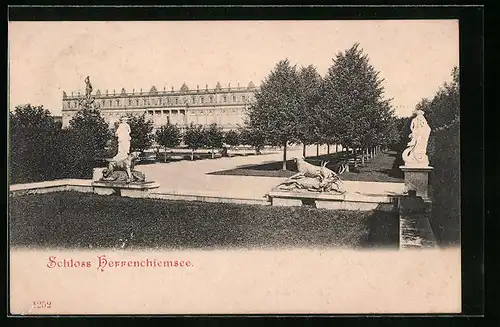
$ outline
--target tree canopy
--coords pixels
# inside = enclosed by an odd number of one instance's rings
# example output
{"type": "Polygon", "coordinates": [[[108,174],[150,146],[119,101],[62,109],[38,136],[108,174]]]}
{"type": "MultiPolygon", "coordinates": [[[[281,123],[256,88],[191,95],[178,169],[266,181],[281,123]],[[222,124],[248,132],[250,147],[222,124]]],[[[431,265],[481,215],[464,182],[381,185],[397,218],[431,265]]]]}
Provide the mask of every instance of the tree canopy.
{"type": "Polygon", "coordinates": [[[261,131],[265,136],[268,143],[275,145],[284,145],[288,142],[297,140],[298,136],[298,123],[301,118],[300,106],[298,96],[298,85],[299,81],[296,66],[291,66],[288,60],[283,60],[278,63],[274,69],[261,85],[260,89],[255,95],[255,101],[250,107],[248,121],[248,125],[252,129],[261,131]]]}
{"type": "Polygon", "coordinates": [[[240,133],[234,130],[230,130],[225,133],[224,134],[224,142],[229,145],[234,146],[241,144],[240,137],[240,133]]]}
{"type": "Polygon", "coordinates": [[[390,100],[384,99],[383,79],[379,78],[379,74],[369,62],[368,56],[360,48],[358,42],[344,52],[339,52],[325,77],[321,93],[320,107],[324,117],[324,124],[331,130],[329,134],[345,146],[353,148],[364,148],[376,145],[385,140],[385,136],[392,122],[393,112],[390,104],[390,100]]]}
{"type": "Polygon", "coordinates": [[[101,158],[105,156],[105,149],[108,142],[111,139],[112,135],[107,123],[101,115],[99,110],[85,107],[83,107],[76,113],[70,121],[68,129],[72,131],[75,141],[79,144],[78,149],[81,153],[88,157],[89,160],[93,160],[97,158],[101,158]]]}
{"type": "Polygon", "coordinates": [[[172,148],[177,147],[181,143],[182,139],[182,135],[181,131],[178,126],[168,123],[159,128],[156,132],[155,136],[157,143],[166,148],[172,148]]]}
{"type": "Polygon", "coordinates": [[[150,147],[153,143],[154,139],[153,130],[153,121],[146,119],[145,113],[140,115],[127,114],[128,119],[128,123],[130,126],[131,133],[130,134],[131,138],[130,142],[130,151],[143,151],[150,147]]]}

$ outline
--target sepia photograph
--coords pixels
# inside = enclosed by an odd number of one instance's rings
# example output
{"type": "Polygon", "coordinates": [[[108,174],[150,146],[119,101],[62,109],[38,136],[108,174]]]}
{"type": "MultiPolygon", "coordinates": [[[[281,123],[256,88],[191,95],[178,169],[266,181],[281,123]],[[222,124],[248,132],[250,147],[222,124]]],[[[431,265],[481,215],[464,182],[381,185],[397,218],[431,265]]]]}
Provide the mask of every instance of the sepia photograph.
{"type": "Polygon", "coordinates": [[[8,27],[8,169],[9,189],[8,228],[10,279],[10,315],[161,314],[391,314],[460,313],[462,308],[461,245],[460,111],[459,23],[457,19],[409,20],[375,20],[77,21],[10,21],[8,27]]]}

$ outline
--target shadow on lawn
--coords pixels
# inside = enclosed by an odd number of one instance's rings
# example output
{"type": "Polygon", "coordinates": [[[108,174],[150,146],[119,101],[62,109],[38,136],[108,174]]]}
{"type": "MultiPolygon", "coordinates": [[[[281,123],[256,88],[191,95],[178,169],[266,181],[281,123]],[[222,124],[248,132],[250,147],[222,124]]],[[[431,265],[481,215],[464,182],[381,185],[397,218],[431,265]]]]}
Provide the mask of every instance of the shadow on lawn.
{"type": "Polygon", "coordinates": [[[362,243],[362,248],[384,248],[399,249],[399,214],[396,212],[372,211],[372,213],[368,219],[368,227],[369,233],[366,239],[362,243]]]}

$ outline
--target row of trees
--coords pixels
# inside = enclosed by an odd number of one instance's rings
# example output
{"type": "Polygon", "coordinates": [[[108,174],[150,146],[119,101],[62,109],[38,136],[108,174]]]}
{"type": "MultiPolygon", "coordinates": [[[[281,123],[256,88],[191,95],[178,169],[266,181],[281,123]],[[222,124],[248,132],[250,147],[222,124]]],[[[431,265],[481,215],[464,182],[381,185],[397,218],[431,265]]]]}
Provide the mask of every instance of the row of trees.
{"type": "Polygon", "coordinates": [[[283,169],[286,169],[286,149],[289,142],[306,144],[342,144],[344,147],[366,151],[380,145],[389,145],[397,140],[396,120],[389,99],[384,99],[383,79],[370,63],[368,58],[356,42],[348,51],[338,53],[325,77],[321,77],[314,66],[300,67],[292,66],[288,60],[281,60],[261,85],[254,104],[249,107],[247,124],[248,129],[263,135],[266,144],[283,146],[283,169]]]}
{"type": "MultiPolygon", "coordinates": [[[[182,139],[187,146],[193,150],[205,147],[213,149],[221,147],[223,143],[252,145],[259,152],[263,145],[283,146],[283,169],[286,169],[286,152],[288,143],[303,143],[304,147],[309,144],[340,144],[344,147],[366,151],[380,145],[390,144],[397,137],[396,122],[389,100],[384,99],[382,80],[357,43],[349,49],[338,53],[326,75],[322,78],[313,66],[298,68],[286,60],[280,61],[263,82],[256,96],[256,101],[249,107],[245,124],[234,131],[224,134],[216,124],[206,128],[196,125],[188,126],[183,134],[176,126],[167,124],[153,134],[153,123],[144,116],[129,115],[128,120],[131,127],[131,151],[141,151],[149,147],[156,141],[164,147],[176,147],[182,139]]],[[[110,129],[98,110],[83,104],[83,108],[71,119],[68,128],[58,129],[48,111],[40,107],[25,106],[19,107],[11,115],[13,169],[26,160],[38,161],[41,168],[32,170],[34,175],[39,170],[38,179],[49,179],[40,175],[40,171],[54,165],[50,171],[58,171],[60,178],[69,174],[73,177],[90,174],[94,159],[112,157],[116,152],[116,140],[114,130],[110,129]]]]}
{"type": "MultiPolygon", "coordinates": [[[[61,178],[87,178],[91,175],[97,159],[109,158],[115,156],[117,149],[117,140],[114,134],[116,127],[110,128],[98,110],[88,107],[84,107],[73,116],[67,128],[62,129],[48,110],[40,106],[24,105],[16,107],[15,111],[10,113],[10,176],[13,183],[31,182],[61,178]]],[[[205,127],[198,125],[191,125],[183,132],[177,125],[167,124],[154,131],[153,123],[143,115],[128,115],[128,122],[131,128],[131,151],[142,151],[150,147],[156,142],[163,147],[172,148],[179,146],[182,142],[192,150],[192,159],[194,159],[194,150],[201,148],[210,148],[214,157],[214,150],[221,147],[225,144],[232,145],[246,144],[254,146],[258,154],[263,143],[262,137],[246,129],[234,130],[224,133],[221,127],[216,124],[205,127]]]]}

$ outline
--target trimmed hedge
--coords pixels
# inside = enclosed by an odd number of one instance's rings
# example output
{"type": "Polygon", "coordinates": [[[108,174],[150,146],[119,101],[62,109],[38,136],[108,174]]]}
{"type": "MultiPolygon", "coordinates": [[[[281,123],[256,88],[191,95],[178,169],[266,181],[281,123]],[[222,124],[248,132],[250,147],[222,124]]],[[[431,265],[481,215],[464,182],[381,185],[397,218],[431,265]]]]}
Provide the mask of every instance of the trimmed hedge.
{"type": "Polygon", "coordinates": [[[461,202],[460,189],[460,132],[459,123],[455,123],[450,127],[435,131],[431,135],[429,147],[430,163],[434,168],[433,172],[430,176],[431,194],[433,205],[431,220],[431,224],[437,239],[443,245],[452,245],[460,242],[460,223],[461,217],[460,206],[461,202]]]}

